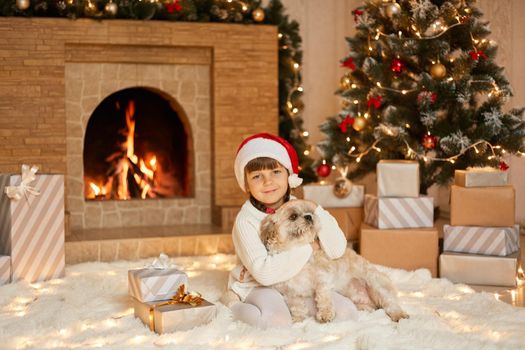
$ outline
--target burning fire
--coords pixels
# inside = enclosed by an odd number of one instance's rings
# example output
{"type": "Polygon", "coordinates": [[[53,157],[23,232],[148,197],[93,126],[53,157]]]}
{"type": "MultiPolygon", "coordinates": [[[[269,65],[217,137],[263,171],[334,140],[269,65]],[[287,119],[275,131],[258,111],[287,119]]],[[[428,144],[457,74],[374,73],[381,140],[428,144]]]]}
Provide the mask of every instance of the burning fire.
{"type": "Polygon", "coordinates": [[[121,145],[120,150],[109,156],[106,160],[111,165],[107,172],[107,180],[102,184],[97,184],[93,181],[89,182],[89,187],[90,193],[86,194],[88,199],[112,199],[151,198],[158,196],[154,189],[156,185],[155,177],[157,170],[157,160],[155,155],[151,156],[149,160],[138,157],[135,153],[135,127],[136,123],[134,118],[135,110],[135,104],[132,99],[129,103],[125,112],[126,122],[126,129],[124,132],[126,139],[121,145]]]}

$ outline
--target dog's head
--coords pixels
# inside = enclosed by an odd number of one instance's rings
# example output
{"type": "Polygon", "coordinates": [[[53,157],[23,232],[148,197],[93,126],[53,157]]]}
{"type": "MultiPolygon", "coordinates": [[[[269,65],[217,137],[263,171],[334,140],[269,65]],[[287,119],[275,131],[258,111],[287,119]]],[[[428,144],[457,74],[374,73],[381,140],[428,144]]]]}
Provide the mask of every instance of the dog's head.
{"type": "Polygon", "coordinates": [[[319,228],[319,219],[314,213],[317,206],[315,203],[304,200],[292,200],[282,205],[274,214],[268,215],[261,223],[261,240],[270,253],[275,252],[283,251],[295,246],[313,242],[317,235],[319,228]]]}

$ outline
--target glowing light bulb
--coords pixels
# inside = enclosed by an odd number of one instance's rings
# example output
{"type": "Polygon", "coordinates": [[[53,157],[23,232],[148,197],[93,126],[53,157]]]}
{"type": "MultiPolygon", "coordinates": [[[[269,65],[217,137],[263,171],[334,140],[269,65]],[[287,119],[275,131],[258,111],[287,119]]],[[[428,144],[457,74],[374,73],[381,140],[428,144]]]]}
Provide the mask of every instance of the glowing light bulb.
{"type": "Polygon", "coordinates": [[[358,163],[361,161],[361,157],[357,157],[356,160],[357,164],[358,163]]]}
{"type": "Polygon", "coordinates": [[[304,131],[303,134],[304,137],[308,137],[309,136],[309,132],[308,131],[304,131]]]}

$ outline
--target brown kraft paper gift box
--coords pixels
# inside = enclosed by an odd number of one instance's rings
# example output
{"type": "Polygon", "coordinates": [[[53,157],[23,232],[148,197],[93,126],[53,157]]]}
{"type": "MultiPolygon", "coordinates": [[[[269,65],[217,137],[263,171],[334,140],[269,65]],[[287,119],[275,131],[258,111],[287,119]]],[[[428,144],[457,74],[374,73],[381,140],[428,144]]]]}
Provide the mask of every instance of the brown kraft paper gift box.
{"type": "Polygon", "coordinates": [[[488,226],[493,227],[502,226],[513,226],[515,223],[515,189],[511,186],[489,187],[478,187],[466,188],[454,185],[451,188],[451,226],[488,226]]]}
{"type": "Polygon", "coordinates": [[[438,230],[435,228],[391,229],[379,229],[363,224],[361,228],[360,253],[363,257],[373,263],[395,268],[410,270],[415,270],[421,268],[425,268],[429,269],[433,277],[437,277],[438,256],[439,252],[438,243],[438,230]]]}
{"type": "Polygon", "coordinates": [[[363,207],[357,207],[355,208],[325,208],[337,221],[340,227],[345,235],[347,240],[352,241],[359,239],[359,233],[363,217],[363,207]]]}

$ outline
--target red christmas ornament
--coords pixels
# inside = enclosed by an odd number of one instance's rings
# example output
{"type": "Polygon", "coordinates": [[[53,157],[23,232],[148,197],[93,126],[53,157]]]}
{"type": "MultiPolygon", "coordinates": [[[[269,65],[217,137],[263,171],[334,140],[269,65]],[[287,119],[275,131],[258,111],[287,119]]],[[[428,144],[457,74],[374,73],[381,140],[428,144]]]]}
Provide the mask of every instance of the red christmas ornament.
{"type": "Polygon", "coordinates": [[[424,148],[431,150],[436,148],[438,138],[434,135],[432,135],[429,133],[428,133],[424,135],[421,142],[424,148]]]}
{"type": "Polygon", "coordinates": [[[393,72],[399,73],[404,69],[405,65],[400,59],[395,58],[395,59],[392,60],[391,65],[390,67],[393,72]]]}
{"type": "Polygon", "coordinates": [[[351,69],[351,70],[355,70],[356,67],[354,63],[353,64],[353,59],[350,57],[344,61],[341,66],[341,67],[345,67],[351,69]]]}
{"type": "Polygon", "coordinates": [[[499,164],[499,169],[503,171],[505,171],[509,169],[509,165],[504,161],[500,161],[499,164]]]}
{"type": "Polygon", "coordinates": [[[369,96],[367,103],[368,107],[368,108],[373,107],[376,109],[379,109],[381,104],[382,98],[381,94],[377,96],[369,96]]]}
{"type": "Polygon", "coordinates": [[[469,53],[470,57],[474,60],[479,60],[479,58],[487,59],[488,58],[485,53],[481,50],[477,51],[470,51],[469,53]]]}
{"type": "Polygon", "coordinates": [[[182,7],[178,0],[173,1],[175,2],[165,4],[165,7],[168,13],[180,12],[182,9],[182,7]]]}
{"type": "Polygon", "coordinates": [[[346,133],[348,129],[348,126],[352,126],[354,124],[355,118],[349,115],[347,115],[343,121],[339,124],[339,127],[342,133],[346,133]]]}
{"type": "Polygon", "coordinates": [[[331,172],[331,168],[329,165],[325,164],[322,164],[317,167],[316,172],[319,177],[325,177],[329,176],[331,172]]]}
{"type": "Polygon", "coordinates": [[[359,9],[356,9],[352,11],[352,13],[354,16],[354,20],[357,24],[359,17],[359,16],[363,15],[364,11],[363,11],[359,9]]]}
{"type": "Polygon", "coordinates": [[[460,17],[460,22],[463,24],[467,23],[469,20],[469,16],[465,15],[464,15],[460,17]]]}

